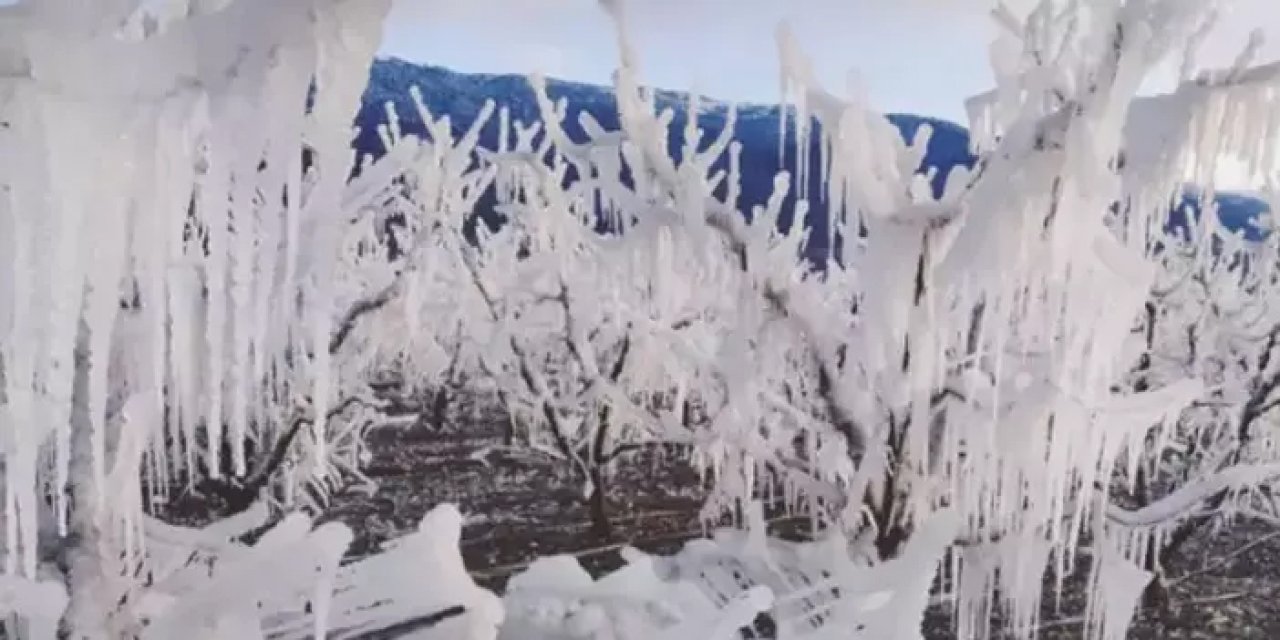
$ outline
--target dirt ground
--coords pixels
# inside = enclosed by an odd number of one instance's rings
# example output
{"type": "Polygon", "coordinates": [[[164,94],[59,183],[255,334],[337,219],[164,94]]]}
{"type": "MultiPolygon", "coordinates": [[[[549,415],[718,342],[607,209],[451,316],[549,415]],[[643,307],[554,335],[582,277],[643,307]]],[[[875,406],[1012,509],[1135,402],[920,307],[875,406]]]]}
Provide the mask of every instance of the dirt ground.
{"type": "MultiPolygon", "coordinates": [[[[498,590],[534,556],[564,553],[576,554],[588,571],[603,572],[620,566],[619,547],[628,544],[648,551],[669,552],[703,531],[697,515],[702,500],[696,474],[674,460],[649,455],[622,466],[613,484],[612,500],[616,541],[594,540],[581,488],[566,478],[563,466],[548,460],[518,458],[505,454],[478,455],[499,441],[498,433],[475,428],[438,430],[420,424],[376,430],[370,442],[374,460],[366,472],[380,484],[375,496],[353,495],[340,497],[329,516],[351,524],[357,536],[352,552],[355,557],[373,552],[380,543],[412,529],[423,514],[440,502],[454,502],[467,517],[462,544],[463,558],[479,583],[498,590]]],[[[1241,522],[1230,529],[1190,540],[1181,561],[1169,570],[1171,605],[1166,612],[1144,611],[1127,636],[1133,640],[1280,639],[1280,528],[1241,522]]],[[[1039,636],[1047,640],[1069,640],[1082,637],[1083,577],[1071,578],[1059,605],[1045,604],[1039,636]]],[[[954,639],[945,605],[937,607],[927,616],[925,630],[929,640],[954,639]]],[[[475,422],[497,424],[500,419],[490,416],[475,422]]]]}
{"type": "Polygon", "coordinates": [[[629,544],[648,549],[677,549],[685,540],[703,533],[696,516],[702,503],[696,473],[652,455],[621,467],[612,482],[611,503],[616,540],[594,539],[581,483],[570,480],[563,465],[546,458],[519,457],[503,452],[484,452],[501,441],[497,433],[440,433],[422,425],[376,431],[369,441],[374,461],[364,470],[380,487],[374,496],[351,495],[340,498],[327,516],[350,524],[357,535],[351,552],[358,556],[373,552],[380,543],[412,529],[426,512],[441,502],[453,502],[465,517],[462,546],[463,558],[479,583],[500,589],[511,574],[518,572],[534,557],[562,553],[577,553],[588,570],[603,572],[620,566],[617,548],[629,544]]]}

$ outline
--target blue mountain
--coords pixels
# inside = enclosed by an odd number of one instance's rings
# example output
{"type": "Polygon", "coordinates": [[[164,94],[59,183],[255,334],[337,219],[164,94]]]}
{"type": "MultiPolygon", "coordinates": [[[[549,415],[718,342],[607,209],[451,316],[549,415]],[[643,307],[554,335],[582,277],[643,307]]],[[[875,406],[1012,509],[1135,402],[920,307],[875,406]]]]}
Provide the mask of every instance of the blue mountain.
{"type": "MultiPolygon", "coordinates": [[[[511,120],[529,123],[540,119],[536,102],[526,77],[514,75],[464,74],[392,58],[375,60],[356,124],[360,131],[354,144],[361,154],[381,155],[383,148],[376,129],[387,121],[386,104],[394,104],[403,132],[421,135],[426,131],[410,96],[410,87],[417,85],[433,118],[448,116],[456,136],[469,129],[488,99],[509,110],[511,120]]],[[[796,158],[794,143],[779,146],[779,106],[739,105],[735,137],[742,143],[742,202],[744,209],[767,202],[775,174],[782,169],[794,173],[796,158]]],[[[950,170],[958,166],[973,167],[978,159],[970,152],[969,132],[962,126],[940,119],[904,114],[888,114],[888,118],[909,141],[925,123],[934,129],[920,171],[935,171],[931,186],[938,195],[950,170]]],[[[566,98],[569,111],[564,127],[573,139],[586,138],[578,123],[578,113],[588,112],[607,130],[619,126],[611,88],[549,79],[548,92],[553,100],[566,98]]],[[[1261,240],[1264,232],[1251,222],[1268,209],[1259,199],[1225,194],[1216,200],[1224,226],[1252,240],[1261,240]]],[[[670,154],[678,160],[683,145],[682,132],[688,117],[687,94],[657,90],[655,101],[660,109],[671,108],[675,117],[668,142],[670,154]]],[[[806,254],[821,264],[829,254],[825,198],[814,198],[804,224],[815,231],[806,254]]],[[[715,138],[726,125],[728,104],[703,100],[697,122],[707,141],[715,138]]],[[[1199,199],[1189,192],[1171,216],[1169,230],[1182,228],[1198,215],[1199,199]]],[[[497,147],[498,125],[496,116],[481,130],[480,145],[488,149],[497,147]]],[[[818,131],[812,131],[810,167],[819,167],[818,131]]],[[[821,194],[818,172],[810,172],[808,188],[811,194],[821,194]]],[[[789,224],[795,189],[784,206],[782,224],[789,224]]]]}

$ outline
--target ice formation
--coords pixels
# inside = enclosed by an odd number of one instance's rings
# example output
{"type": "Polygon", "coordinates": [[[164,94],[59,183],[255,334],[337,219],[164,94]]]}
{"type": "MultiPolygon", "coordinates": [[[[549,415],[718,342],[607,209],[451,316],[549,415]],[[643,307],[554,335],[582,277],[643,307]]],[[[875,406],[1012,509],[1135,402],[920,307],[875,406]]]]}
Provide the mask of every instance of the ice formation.
{"type": "Polygon", "coordinates": [[[352,165],[349,125],[388,5],[386,0],[75,2],[52,0],[0,8],[0,439],[4,494],[0,585],[20,623],[10,636],[51,639],[60,627],[78,637],[350,637],[392,625],[436,638],[724,638],[765,610],[788,638],[916,638],[938,566],[962,633],[985,638],[997,606],[1019,638],[1035,635],[1045,568],[1064,574],[1087,532],[1095,542],[1091,637],[1120,638],[1154,569],[1145,558],[1198,508],[1252,509],[1252,486],[1276,476],[1273,437],[1252,427],[1275,405],[1277,324],[1265,300],[1273,293],[1275,236],[1258,248],[1226,236],[1203,214],[1187,239],[1168,238],[1164,215],[1190,178],[1212,195],[1215,159],[1242,156],[1255,173],[1275,172],[1277,66],[1252,67],[1253,41],[1233,69],[1190,76],[1173,95],[1136,99],[1143,74],[1183,43],[1200,40],[1211,15],[1199,0],[1109,0],[1059,9],[1047,0],[1023,19],[1001,9],[995,91],[970,102],[982,162],[952,174],[940,199],[918,171],[930,132],[909,141],[859,98],[843,99],[820,86],[797,40],[780,29],[781,81],[793,109],[796,175],[779,174],[768,204],[743,212],[733,110],[720,137],[705,141],[691,116],[674,157],[667,139],[674,117],[643,87],[622,1],[602,2],[618,26],[617,131],[584,116],[576,140],[540,76],[531,78],[541,122],[521,123],[498,111],[499,149],[476,148],[494,104],[461,137],[415,98],[427,139],[406,136],[390,111],[383,159],[352,165]],[[458,550],[462,516],[443,505],[390,550],[340,567],[351,532],[294,510],[248,546],[237,539],[273,513],[322,505],[344,478],[362,479],[363,433],[381,419],[364,386],[389,369],[418,387],[464,372],[482,380],[523,427],[520,443],[568,464],[598,499],[614,460],[648,447],[686,450],[714,488],[705,516],[734,515],[741,527],[592,580],[569,558],[541,559],[500,600],[470,581],[458,550]],[[207,480],[247,493],[254,508],[198,531],[164,524],[150,515],[175,489],[207,480]],[[842,260],[817,274],[797,259],[803,237],[778,221],[801,218],[815,198],[829,199],[842,260]],[[1183,441],[1214,441],[1186,466],[1178,488],[1130,511],[1111,502],[1114,478],[1136,490],[1183,441]],[[760,499],[809,516],[824,536],[804,545],[768,539],[760,499]],[[479,201],[492,188],[507,225],[470,234],[479,201]],[[818,166],[808,164],[813,127],[820,128],[818,166]],[[278,448],[277,468],[254,462],[278,448]]]}
{"type": "MultiPolygon", "coordinates": [[[[16,580],[46,578],[46,566],[65,558],[70,605],[62,624],[72,634],[116,637],[139,624],[136,611],[113,603],[142,601],[148,588],[133,581],[157,559],[145,530],[146,514],[175,488],[207,476],[248,476],[246,444],[262,447],[280,437],[308,397],[316,468],[328,465],[325,417],[338,386],[330,371],[329,347],[335,312],[329,284],[344,220],[350,163],[348,125],[360,96],[388,3],[320,1],[287,3],[197,2],[24,3],[0,10],[5,44],[0,113],[4,128],[0,224],[5,252],[0,291],[0,359],[5,506],[4,573],[16,580]]],[[[317,552],[335,564],[349,534],[288,519],[262,544],[316,544],[317,552]]],[[[243,578],[231,578],[205,595],[175,607],[214,607],[216,588],[243,589],[243,578]]],[[[50,637],[40,610],[16,611],[31,616],[24,636],[50,637]]]]}
{"type": "MultiPolygon", "coordinates": [[[[1100,585],[1120,580],[1131,591],[1144,581],[1146,548],[1161,541],[1162,530],[1211,496],[1272,477],[1268,466],[1223,473],[1132,513],[1108,504],[1112,476],[1133,479],[1152,438],[1157,452],[1172,440],[1210,385],[1195,369],[1128,388],[1136,322],[1168,266],[1165,215],[1189,178],[1213,191],[1211,164],[1225,154],[1244,154],[1261,167],[1275,168],[1270,136],[1276,76],[1267,67],[1198,76],[1170,96],[1137,101],[1135,92],[1148,69],[1203,30],[1205,7],[1192,2],[1098,2],[1060,12],[1045,2],[1022,21],[1001,12],[1010,29],[999,46],[1015,55],[1000,62],[998,90],[972,103],[984,153],[977,169],[952,174],[940,200],[917,173],[929,132],[905,143],[894,127],[857,100],[843,100],[818,86],[803,53],[784,28],[779,34],[784,90],[795,99],[796,157],[808,159],[809,127],[821,126],[821,167],[799,166],[795,184],[805,185],[807,171],[822,171],[823,194],[799,192],[801,198],[829,197],[838,218],[831,226],[844,240],[843,268],[815,278],[796,265],[795,234],[775,233],[777,216],[792,177],[780,175],[775,199],[744,222],[736,213],[734,163],[716,174],[710,161],[734,148],[717,140],[699,154],[698,132],[690,123],[679,163],[664,151],[670,113],[656,113],[650,93],[640,87],[621,3],[605,3],[619,25],[622,63],[616,78],[620,129],[613,133],[584,122],[587,141],[574,141],[559,126],[565,110],[548,98],[542,80],[533,78],[550,148],[523,152],[521,163],[551,154],[551,168],[534,167],[508,208],[531,234],[529,264],[559,270],[563,293],[565,260],[587,259],[598,242],[537,215],[606,201],[613,216],[636,221],[621,234],[638,243],[648,225],[658,224],[705,244],[696,253],[727,249],[739,272],[715,272],[714,258],[688,264],[688,274],[716,274],[737,296],[732,322],[721,325],[704,310],[711,360],[689,362],[679,393],[699,398],[707,422],[649,432],[694,443],[694,461],[706,469],[718,490],[707,513],[732,512],[748,497],[780,489],[785,501],[855,535],[870,520],[878,554],[894,558],[925,532],[920,523],[945,506],[959,517],[958,547],[945,554],[962,627],[984,637],[996,592],[1014,633],[1035,634],[1044,571],[1051,566],[1060,577],[1073,564],[1081,535],[1131,540],[1093,564],[1100,585]],[[617,155],[630,167],[633,185],[617,181],[617,155]],[[1159,125],[1148,125],[1144,108],[1161,108],[1159,125]],[[565,164],[580,178],[563,188],[565,164]]],[[[1094,633],[1104,636],[1127,624],[1133,600],[1102,598],[1091,611],[1094,633]]],[[[529,386],[534,407],[573,407],[546,381],[529,386]]],[[[662,416],[638,411],[627,416],[645,425],[661,424],[662,416]]],[[[570,422],[569,440],[592,426],[586,418],[570,422]]],[[[629,379],[631,395],[662,393],[629,379]]],[[[576,361],[589,381],[598,377],[589,359],[576,361]]],[[[931,546],[940,561],[948,544],[931,546]]]]}
{"type": "MultiPolygon", "coordinates": [[[[804,121],[810,112],[822,126],[829,164],[823,168],[836,210],[846,209],[868,228],[865,248],[844,263],[877,274],[865,288],[858,377],[881,396],[858,414],[865,424],[888,419],[889,452],[898,475],[908,474],[906,513],[928,513],[940,501],[959,510],[967,524],[961,538],[979,546],[955,558],[961,609],[986,617],[996,574],[1018,633],[1032,634],[1040,571],[1016,579],[1053,558],[1059,574],[1071,563],[1081,530],[1108,537],[1128,519],[1115,517],[1095,530],[1096,486],[1105,490],[1114,469],[1133,466],[1150,433],[1168,433],[1204,389],[1199,377],[1165,379],[1162,387],[1115,399],[1112,389],[1130,363],[1120,359],[1158,274],[1151,250],[1162,245],[1168,202],[1179,196],[1188,177],[1212,190],[1213,162],[1227,153],[1242,153],[1260,166],[1275,167],[1273,142],[1275,73],[1267,67],[1199,76],[1170,96],[1134,102],[1134,95],[1146,71],[1199,29],[1205,6],[1178,2],[1104,2],[1060,13],[1043,2],[1002,47],[1023,53],[996,70],[1001,86],[974,105],[974,122],[984,153],[975,174],[952,176],[942,200],[923,199],[911,183],[920,158],[856,102],[840,103],[815,83],[792,39],[781,37],[786,78],[804,121]],[[941,443],[916,426],[928,421],[939,392],[967,398],[945,414],[941,443]],[[894,425],[897,411],[906,411],[913,429],[894,425]],[[1181,169],[1189,160],[1197,167],[1189,176],[1181,169]],[[1148,109],[1162,109],[1152,126],[1148,109]],[[901,159],[868,163],[866,157],[901,159]]],[[[1127,625],[1129,600],[1103,598],[1092,613],[1105,622],[1093,629],[1107,638],[1127,625]]],[[[1103,577],[1138,572],[1111,564],[1145,562],[1141,544],[1093,562],[1103,577]]],[[[1165,500],[1166,521],[1184,512],[1165,500]]],[[[985,635],[985,620],[962,625],[985,635]]]]}

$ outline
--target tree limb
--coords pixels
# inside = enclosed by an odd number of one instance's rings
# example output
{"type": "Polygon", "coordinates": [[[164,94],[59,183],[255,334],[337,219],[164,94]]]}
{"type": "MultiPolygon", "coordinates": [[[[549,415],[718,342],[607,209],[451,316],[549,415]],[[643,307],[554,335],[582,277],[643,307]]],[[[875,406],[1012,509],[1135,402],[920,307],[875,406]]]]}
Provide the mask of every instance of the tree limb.
{"type": "MultiPolygon", "coordinates": [[[[242,480],[232,479],[228,480],[209,478],[202,480],[198,487],[201,491],[214,494],[226,501],[233,514],[243,512],[252,506],[269,483],[277,470],[282,466],[294,441],[304,426],[312,423],[312,418],[298,415],[276,440],[270,452],[254,472],[242,480]]],[[[370,404],[368,400],[359,396],[350,396],[326,413],[326,420],[332,420],[357,403],[370,404]]]]}
{"type": "Polygon", "coordinates": [[[392,282],[372,295],[358,300],[350,306],[336,326],[329,343],[329,354],[336,354],[354,329],[361,318],[380,309],[397,297],[403,288],[404,277],[410,269],[406,268],[400,271],[392,282]]]}

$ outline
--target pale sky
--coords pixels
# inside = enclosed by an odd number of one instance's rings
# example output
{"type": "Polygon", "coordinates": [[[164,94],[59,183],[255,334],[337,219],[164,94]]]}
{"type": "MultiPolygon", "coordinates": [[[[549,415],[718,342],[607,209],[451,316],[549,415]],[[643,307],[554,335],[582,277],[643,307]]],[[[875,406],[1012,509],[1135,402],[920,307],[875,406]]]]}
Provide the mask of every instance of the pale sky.
{"type": "MultiPolygon", "coordinates": [[[[646,83],[671,89],[692,90],[727,100],[777,102],[778,84],[774,31],[779,20],[788,20],[830,87],[842,91],[852,70],[877,108],[964,120],[963,99],[992,87],[986,48],[992,37],[987,0],[633,0],[628,4],[646,83]]],[[[617,61],[612,28],[595,0],[396,0],[385,34],[383,54],[472,72],[521,73],[540,71],[552,76],[605,84],[617,61]]],[[[1280,59],[1280,0],[1233,0],[1234,6],[1204,50],[1202,61],[1229,65],[1253,28],[1261,28],[1271,34],[1261,59],[1280,59]]],[[[1011,7],[1028,0],[1010,0],[1011,7]]]]}

